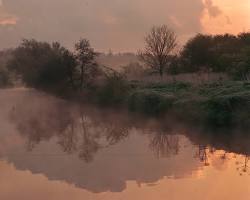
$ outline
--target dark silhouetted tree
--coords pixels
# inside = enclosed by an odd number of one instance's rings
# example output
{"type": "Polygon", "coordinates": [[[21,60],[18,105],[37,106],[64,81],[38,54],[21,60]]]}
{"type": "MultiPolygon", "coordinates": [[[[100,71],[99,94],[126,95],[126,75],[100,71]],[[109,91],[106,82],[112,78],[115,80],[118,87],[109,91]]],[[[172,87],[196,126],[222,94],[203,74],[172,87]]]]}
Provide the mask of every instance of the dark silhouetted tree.
{"type": "Polygon", "coordinates": [[[43,89],[62,88],[68,87],[71,82],[72,85],[71,76],[73,70],[74,72],[74,68],[75,63],[73,55],[68,50],[63,47],[58,43],[51,44],[44,42],[39,42],[35,40],[25,40],[13,51],[13,57],[8,64],[8,69],[14,71],[21,76],[23,81],[28,87],[39,88],[43,89]]]}
{"type": "Polygon", "coordinates": [[[3,69],[0,68],[0,88],[4,88],[7,87],[12,86],[12,82],[11,79],[10,74],[7,70],[3,69]]]}
{"type": "Polygon", "coordinates": [[[188,65],[185,67],[188,67],[187,71],[191,72],[198,71],[199,67],[203,67],[209,65],[210,62],[211,64],[212,54],[211,48],[212,46],[212,37],[208,35],[197,34],[194,38],[193,38],[188,41],[184,47],[182,52],[181,53],[183,60],[186,60],[188,65]]]}
{"type": "Polygon", "coordinates": [[[233,75],[233,77],[244,77],[245,80],[248,75],[250,70],[249,67],[249,51],[250,37],[250,33],[242,33],[237,36],[229,34],[219,35],[205,35],[199,34],[189,40],[184,47],[181,53],[181,59],[185,64],[185,70],[183,67],[182,71],[187,72],[195,72],[200,71],[205,68],[213,71],[214,72],[225,72],[229,74],[233,75]]]}
{"type": "Polygon", "coordinates": [[[75,56],[77,61],[79,74],[79,84],[80,88],[82,88],[88,86],[96,75],[97,75],[98,67],[98,66],[95,60],[97,54],[91,46],[88,40],[84,39],[82,39],[77,43],[75,45],[75,56]]]}
{"type": "Polygon", "coordinates": [[[177,45],[177,37],[175,33],[165,25],[164,25],[157,27],[153,27],[150,32],[146,37],[145,40],[145,45],[146,43],[145,49],[139,52],[140,57],[143,62],[154,70],[155,70],[161,75],[159,76],[163,76],[164,69],[168,66],[169,62],[169,57],[176,47],[177,45]]]}

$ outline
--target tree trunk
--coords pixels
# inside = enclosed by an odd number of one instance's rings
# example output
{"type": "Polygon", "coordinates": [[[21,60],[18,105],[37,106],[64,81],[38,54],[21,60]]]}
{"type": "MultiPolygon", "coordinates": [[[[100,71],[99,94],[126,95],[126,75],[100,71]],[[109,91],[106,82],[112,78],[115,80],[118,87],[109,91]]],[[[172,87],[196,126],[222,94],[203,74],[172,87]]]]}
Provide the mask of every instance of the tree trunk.
{"type": "Polygon", "coordinates": [[[73,89],[75,89],[74,79],[73,76],[73,72],[69,72],[69,74],[70,84],[73,89]]]}
{"type": "Polygon", "coordinates": [[[163,68],[161,66],[159,72],[161,79],[163,78],[163,68]]]}
{"type": "Polygon", "coordinates": [[[82,64],[81,68],[80,77],[81,75],[80,80],[80,88],[83,89],[84,75],[84,67],[82,64]]]}

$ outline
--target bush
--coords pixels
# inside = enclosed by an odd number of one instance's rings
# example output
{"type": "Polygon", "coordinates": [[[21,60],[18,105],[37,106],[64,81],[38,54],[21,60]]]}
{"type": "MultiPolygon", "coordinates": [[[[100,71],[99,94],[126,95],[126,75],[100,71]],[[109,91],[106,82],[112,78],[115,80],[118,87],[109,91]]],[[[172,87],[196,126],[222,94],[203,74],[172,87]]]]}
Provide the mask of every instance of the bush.
{"type": "Polygon", "coordinates": [[[152,115],[156,115],[161,114],[167,111],[172,107],[174,100],[175,99],[173,95],[162,94],[160,93],[148,90],[144,90],[140,91],[137,91],[131,94],[128,100],[129,109],[132,111],[139,112],[152,115]]]}
{"type": "Polygon", "coordinates": [[[208,122],[214,125],[226,125],[231,124],[232,120],[232,110],[230,101],[225,99],[221,100],[217,99],[210,99],[210,100],[206,102],[205,107],[206,114],[206,118],[208,122]]]}
{"type": "Polygon", "coordinates": [[[1,69],[0,70],[0,88],[8,87],[12,86],[12,83],[9,72],[5,70],[1,69]]]}
{"type": "Polygon", "coordinates": [[[250,77],[250,63],[244,62],[239,62],[236,67],[232,68],[230,72],[230,75],[234,78],[232,79],[239,80],[248,80],[250,77]]]}
{"type": "Polygon", "coordinates": [[[167,83],[169,84],[163,83],[156,83],[150,84],[145,86],[145,88],[155,90],[153,91],[173,93],[178,92],[185,91],[191,88],[191,84],[183,82],[175,82],[173,83],[167,83]]]}
{"type": "Polygon", "coordinates": [[[117,74],[113,74],[113,75],[106,77],[103,84],[97,88],[97,102],[100,104],[107,105],[116,104],[114,105],[122,104],[126,100],[130,88],[127,82],[123,76],[117,74]]]}
{"type": "Polygon", "coordinates": [[[70,79],[71,69],[75,63],[74,62],[74,58],[72,54],[58,43],[51,44],[44,42],[39,42],[35,40],[23,40],[20,46],[17,47],[13,52],[13,56],[8,63],[8,69],[14,72],[22,77],[22,79],[26,86],[34,88],[43,89],[64,88],[70,84],[70,79]]]}
{"type": "Polygon", "coordinates": [[[213,86],[205,88],[202,93],[208,98],[203,102],[205,118],[212,124],[221,126],[224,125],[228,125],[236,122],[238,117],[238,113],[242,113],[241,111],[249,110],[250,106],[250,85],[247,83],[237,82],[230,83],[220,86],[213,86]]]}

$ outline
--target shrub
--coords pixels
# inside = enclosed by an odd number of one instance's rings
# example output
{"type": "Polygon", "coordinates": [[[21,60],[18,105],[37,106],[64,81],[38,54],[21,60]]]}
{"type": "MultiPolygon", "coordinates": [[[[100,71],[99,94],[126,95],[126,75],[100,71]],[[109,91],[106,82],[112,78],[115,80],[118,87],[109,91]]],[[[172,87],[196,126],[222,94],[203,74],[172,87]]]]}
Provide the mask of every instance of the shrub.
{"type": "Polygon", "coordinates": [[[239,62],[236,67],[232,68],[229,73],[230,73],[230,75],[234,78],[232,79],[239,80],[249,80],[250,76],[250,63],[246,62],[239,62]]]}
{"type": "Polygon", "coordinates": [[[1,69],[0,70],[0,88],[2,88],[12,86],[12,83],[9,72],[5,70],[1,69]]]}
{"type": "Polygon", "coordinates": [[[163,94],[156,92],[148,90],[144,90],[140,91],[137,91],[131,94],[128,100],[129,110],[134,111],[152,115],[156,115],[161,114],[167,111],[172,107],[174,100],[175,99],[173,95],[163,94]]]}
{"type": "Polygon", "coordinates": [[[207,119],[209,123],[216,125],[226,125],[231,123],[232,121],[232,108],[229,100],[225,99],[221,100],[217,99],[210,99],[210,100],[206,102],[205,107],[206,115],[206,119],[207,119]]]}
{"type": "Polygon", "coordinates": [[[238,113],[242,113],[240,112],[243,111],[249,110],[250,106],[250,85],[247,83],[238,82],[234,82],[220,86],[212,86],[207,88],[205,93],[203,90],[203,93],[207,98],[203,105],[204,105],[205,116],[208,121],[215,125],[227,125],[237,122],[238,113]]]}
{"type": "Polygon", "coordinates": [[[117,74],[113,74],[113,75],[106,77],[103,84],[97,88],[97,100],[99,104],[107,105],[116,104],[121,104],[126,101],[124,100],[126,99],[130,88],[127,82],[123,76],[117,74]]]}
{"type": "Polygon", "coordinates": [[[64,88],[70,85],[71,69],[75,64],[73,55],[69,51],[63,47],[58,43],[51,44],[44,42],[39,42],[35,40],[23,40],[21,44],[13,52],[13,56],[8,63],[8,70],[12,71],[21,76],[22,80],[26,86],[34,88],[43,89],[59,88],[58,87],[64,88]]]}

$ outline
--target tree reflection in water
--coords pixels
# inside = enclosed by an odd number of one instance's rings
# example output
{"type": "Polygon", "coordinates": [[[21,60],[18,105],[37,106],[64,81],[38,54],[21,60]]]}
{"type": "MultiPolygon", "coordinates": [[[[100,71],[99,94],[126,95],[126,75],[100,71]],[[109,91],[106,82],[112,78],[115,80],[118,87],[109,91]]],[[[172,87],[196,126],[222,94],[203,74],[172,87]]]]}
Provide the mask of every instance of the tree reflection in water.
{"type": "Polygon", "coordinates": [[[194,156],[198,158],[199,158],[202,163],[204,163],[205,166],[209,166],[208,153],[209,150],[207,146],[202,145],[198,145],[198,151],[196,155],[194,156]]]}
{"type": "MultiPolygon", "coordinates": [[[[27,141],[27,149],[31,151],[42,141],[48,141],[51,139],[56,139],[58,144],[63,152],[70,154],[76,153],[80,158],[86,162],[91,162],[96,154],[102,149],[107,148],[124,140],[129,136],[134,128],[145,134],[149,135],[149,147],[154,153],[157,158],[168,157],[179,154],[181,148],[180,141],[180,136],[184,135],[175,129],[174,125],[169,129],[158,124],[148,129],[147,122],[142,120],[132,120],[128,123],[127,119],[118,118],[113,116],[109,117],[109,113],[107,113],[97,116],[92,108],[86,107],[71,106],[66,102],[59,100],[51,100],[45,103],[46,106],[36,105],[30,105],[27,107],[20,105],[11,110],[11,120],[16,126],[20,133],[27,141]],[[148,134],[149,129],[151,133],[148,134]]],[[[216,149],[223,149],[224,153],[219,157],[223,162],[230,158],[227,154],[231,152],[243,155],[245,154],[244,162],[237,162],[237,169],[241,175],[249,172],[249,156],[250,148],[248,144],[249,138],[244,135],[236,138],[243,138],[245,142],[239,141],[229,134],[224,134],[212,133],[206,134],[203,132],[196,131],[195,135],[189,134],[185,134],[191,142],[197,146],[197,152],[195,156],[206,166],[210,166],[210,159],[216,151],[216,149]]],[[[195,132],[187,129],[184,132],[195,132]]]]}
{"type": "Polygon", "coordinates": [[[246,156],[242,156],[244,157],[243,161],[237,162],[236,161],[237,169],[237,170],[241,176],[246,174],[250,175],[250,171],[249,168],[250,170],[249,164],[250,156],[244,155],[246,156]]]}
{"type": "Polygon", "coordinates": [[[11,111],[11,119],[16,125],[19,132],[27,141],[27,149],[31,151],[42,141],[48,141],[53,138],[56,138],[63,152],[71,154],[77,152],[80,158],[86,162],[90,162],[93,160],[94,156],[100,149],[108,147],[115,144],[128,137],[129,133],[128,127],[117,124],[114,121],[110,123],[103,122],[90,117],[84,113],[83,109],[73,110],[72,113],[72,108],[65,104],[56,102],[52,110],[50,105],[49,108],[36,107],[32,112],[30,112],[21,106],[18,106],[17,109],[11,111]],[[24,118],[20,118],[20,116],[25,116],[24,118]]]}
{"type": "Polygon", "coordinates": [[[170,134],[165,132],[159,131],[160,132],[153,133],[150,140],[150,144],[149,146],[158,158],[164,157],[168,157],[172,155],[177,155],[179,151],[180,147],[180,143],[179,145],[180,140],[178,135],[170,134]]]}

